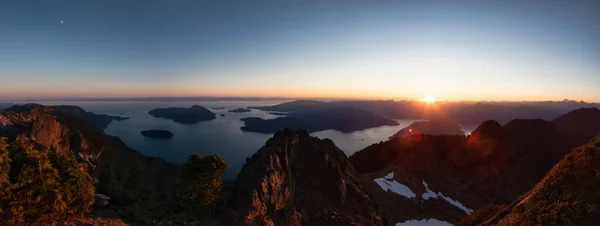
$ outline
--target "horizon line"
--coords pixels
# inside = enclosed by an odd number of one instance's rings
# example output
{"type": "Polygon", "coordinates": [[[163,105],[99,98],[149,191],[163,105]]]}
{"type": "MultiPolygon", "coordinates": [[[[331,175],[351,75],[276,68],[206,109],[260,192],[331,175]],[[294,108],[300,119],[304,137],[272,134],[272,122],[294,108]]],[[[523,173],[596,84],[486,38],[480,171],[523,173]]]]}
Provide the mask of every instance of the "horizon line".
{"type": "MultiPolygon", "coordinates": [[[[80,98],[74,97],[38,98],[34,98],[2,99],[0,101],[7,103],[17,102],[38,101],[129,101],[180,101],[184,100],[191,101],[235,101],[286,100],[292,101],[295,100],[307,100],[330,101],[423,101],[423,98],[401,98],[397,97],[387,98],[354,98],[332,97],[292,97],[270,96],[139,96],[135,97],[84,97],[80,98]]],[[[589,102],[581,100],[579,101],[569,99],[557,100],[456,100],[438,99],[437,102],[489,102],[493,103],[512,102],[516,103],[521,102],[574,102],[592,104],[600,104],[597,102],[589,102]]]]}

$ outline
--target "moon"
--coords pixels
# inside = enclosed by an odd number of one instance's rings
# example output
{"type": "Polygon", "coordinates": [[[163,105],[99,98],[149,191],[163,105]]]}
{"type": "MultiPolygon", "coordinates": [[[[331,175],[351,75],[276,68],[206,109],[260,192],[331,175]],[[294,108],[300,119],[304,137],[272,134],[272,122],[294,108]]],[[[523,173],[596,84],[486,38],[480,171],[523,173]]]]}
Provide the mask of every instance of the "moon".
{"type": "Polygon", "coordinates": [[[60,21],[62,25],[63,23],[65,22],[61,20],[62,21],[60,21]]]}

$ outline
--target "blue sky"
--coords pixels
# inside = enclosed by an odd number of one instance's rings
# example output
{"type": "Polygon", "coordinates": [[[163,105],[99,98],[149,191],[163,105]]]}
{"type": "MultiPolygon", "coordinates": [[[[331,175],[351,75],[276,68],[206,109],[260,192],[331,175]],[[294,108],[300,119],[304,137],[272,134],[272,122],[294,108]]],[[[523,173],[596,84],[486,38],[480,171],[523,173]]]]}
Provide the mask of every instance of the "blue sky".
{"type": "Polygon", "coordinates": [[[531,1],[527,2],[449,1],[306,1],[130,1],[124,0],[78,1],[5,0],[0,2],[0,99],[82,97],[203,96],[246,96],[333,97],[381,99],[398,98],[420,98],[428,94],[451,100],[555,100],[570,99],[600,102],[600,29],[600,3],[596,1],[531,1]]]}

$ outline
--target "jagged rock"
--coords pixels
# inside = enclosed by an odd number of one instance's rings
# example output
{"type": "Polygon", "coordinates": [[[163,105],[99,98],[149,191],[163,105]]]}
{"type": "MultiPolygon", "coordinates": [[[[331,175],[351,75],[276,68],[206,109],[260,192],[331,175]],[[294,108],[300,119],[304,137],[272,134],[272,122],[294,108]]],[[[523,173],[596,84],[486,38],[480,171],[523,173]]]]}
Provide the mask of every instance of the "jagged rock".
{"type": "Polygon", "coordinates": [[[335,146],[331,140],[310,137],[306,131],[287,129],[274,135],[258,152],[248,159],[236,180],[235,187],[235,196],[230,203],[230,207],[239,213],[232,224],[249,225],[387,225],[386,221],[378,207],[359,181],[358,175],[343,152],[335,146]]]}
{"type": "Polygon", "coordinates": [[[95,206],[98,208],[104,208],[109,205],[110,199],[112,199],[108,196],[102,194],[96,193],[95,196],[95,201],[96,199],[95,206]]]}

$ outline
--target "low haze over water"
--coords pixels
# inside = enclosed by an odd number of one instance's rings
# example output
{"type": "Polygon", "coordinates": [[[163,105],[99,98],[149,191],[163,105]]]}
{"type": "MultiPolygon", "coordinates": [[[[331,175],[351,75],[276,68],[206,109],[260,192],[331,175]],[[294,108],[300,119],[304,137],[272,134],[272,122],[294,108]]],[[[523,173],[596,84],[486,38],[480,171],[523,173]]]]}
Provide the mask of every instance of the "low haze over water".
{"type": "MultiPolygon", "coordinates": [[[[267,112],[254,109],[250,112],[238,113],[227,112],[231,109],[244,108],[250,106],[260,106],[273,105],[285,102],[284,100],[264,100],[262,101],[42,101],[37,103],[48,105],[77,105],[88,111],[99,114],[106,114],[131,118],[123,121],[114,121],[104,130],[106,134],[119,137],[128,146],[148,156],[160,157],[176,164],[182,164],[192,152],[198,152],[204,155],[218,154],[225,158],[231,165],[230,170],[223,177],[230,179],[234,178],[245,162],[246,158],[252,156],[273,134],[245,132],[240,129],[244,123],[239,119],[247,117],[274,118],[278,117],[267,112]],[[189,107],[193,105],[198,105],[208,108],[216,114],[216,119],[191,125],[180,124],[167,119],[156,118],[146,113],[152,109],[166,107],[189,107]],[[139,131],[150,129],[163,129],[173,132],[174,137],[170,139],[153,139],[142,136],[139,131]],[[215,110],[210,108],[221,107],[225,110],[215,110]]],[[[384,126],[348,133],[330,130],[315,132],[311,134],[320,138],[329,138],[348,156],[372,144],[387,140],[390,136],[417,120],[397,120],[400,124],[396,126],[384,126]]],[[[465,133],[471,132],[475,127],[465,126],[465,133]]]]}

